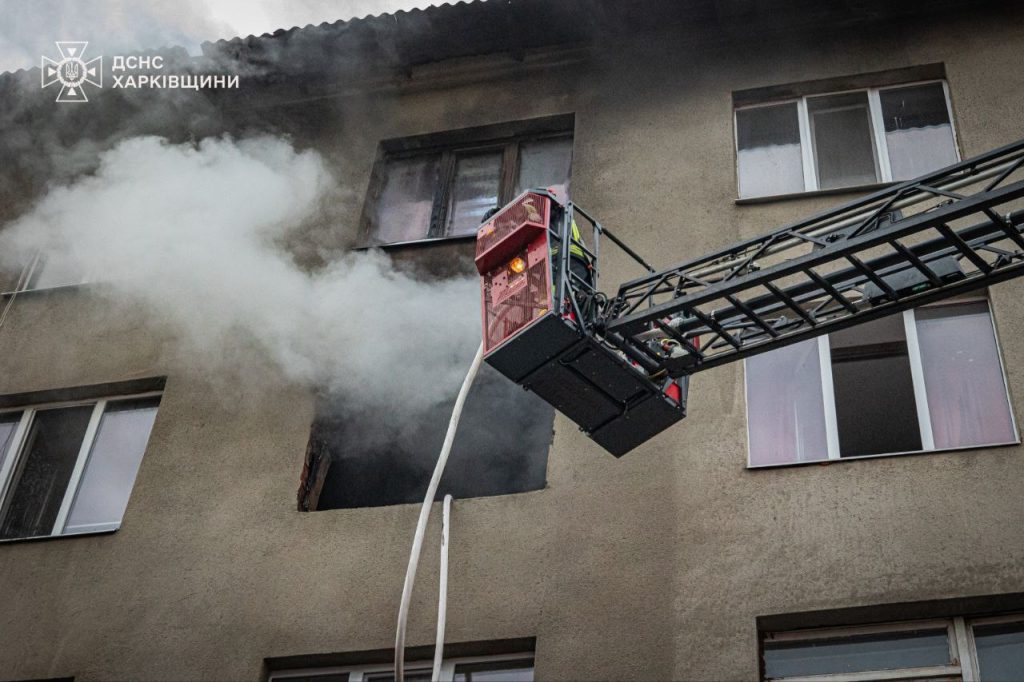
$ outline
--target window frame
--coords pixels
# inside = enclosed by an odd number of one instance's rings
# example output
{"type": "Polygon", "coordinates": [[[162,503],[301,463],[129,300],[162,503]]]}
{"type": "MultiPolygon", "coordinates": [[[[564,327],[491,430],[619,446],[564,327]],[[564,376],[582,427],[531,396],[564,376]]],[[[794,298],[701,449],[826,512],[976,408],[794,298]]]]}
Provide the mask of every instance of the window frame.
{"type": "Polygon", "coordinates": [[[109,403],[131,400],[162,397],[163,391],[147,391],[120,395],[110,395],[105,397],[29,404],[21,406],[0,408],[0,414],[21,413],[21,418],[14,430],[10,445],[10,455],[0,465],[0,520],[5,515],[11,491],[11,485],[19,468],[24,462],[26,455],[24,448],[26,439],[36,413],[47,410],[94,405],[93,409],[74,464],[54,525],[48,534],[11,538],[0,538],[0,543],[15,542],[41,538],[70,537],[113,532],[120,528],[121,523],[95,524],[101,526],[86,531],[71,533],[64,532],[99,430],[99,425],[109,403]]]}
{"type": "Polygon", "coordinates": [[[1003,353],[989,296],[982,294],[970,294],[953,300],[941,301],[924,305],[920,309],[962,304],[986,303],[998,358],[1004,393],[1009,410],[1014,439],[1007,442],[997,442],[945,448],[936,448],[927,397],[922,357],[917,332],[915,309],[906,310],[901,313],[906,339],[922,448],[918,450],[888,452],[875,454],[842,456],[840,448],[829,335],[824,334],[816,338],[820,372],[826,434],[827,458],[797,462],[753,464],[751,458],[750,408],[747,359],[744,360],[744,398],[746,403],[747,469],[758,469],[784,467],[937,452],[949,452],[1016,445],[1021,445],[1020,433],[1011,397],[1003,353]]]}
{"type": "Polygon", "coordinates": [[[962,616],[878,623],[869,625],[814,628],[762,633],[759,639],[759,651],[761,667],[761,679],[767,682],[870,682],[958,675],[963,682],[980,682],[979,663],[974,635],[974,627],[987,625],[1024,622],[1024,612],[994,616],[978,617],[962,616]],[[819,640],[878,634],[894,634],[911,630],[938,630],[946,628],[951,661],[948,665],[898,669],[888,669],[850,673],[835,673],[774,678],[767,677],[764,667],[765,642],[811,642],[819,640]]]}
{"type": "MultiPolygon", "coordinates": [[[[282,669],[270,672],[267,678],[268,682],[275,682],[315,675],[348,674],[348,682],[362,682],[365,674],[394,672],[394,662],[360,665],[349,665],[282,669]]],[[[465,664],[513,662],[528,662],[535,669],[535,657],[533,653],[522,652],[516,653],[463,657],[443,658],[438,682],[453,682],[456,667],[465,664]]],[[[418,659],[404,663],[406,673],[432,670],[433,660],[418,659]]]]}
{"type": "Polygon", "coordinates": [[[815,92],[787,98],[733,106],[734,154],[737,201],[745,202],[805,195],[815,193],[835,193],[887,185],[899,182],[893,178],[881,107],[880,94],[885,91],[939,83],[942,87],[953,139],[953,149],[958,163],[962,158],[948,81],[944,78],[934,78],[872,87],[848,88],[815,92]],[[739,129],[737,112],[782,104],[796,104],[800,137],[801,156],[804,184],[804,189],[796,192],[765,195],[740,196],[739,129]],[[877,181],[871,183],[822,189],[819,182],[808,103],[808,99],[862,92],[867,92],[869,121],[871,129],[872,153],[875,159],[877,181]]]}
{"type": "Polygon", "coordinates": [[[502,155],[499,177],[498,206],[505,205],[515,197],[515,188],[519,180],[521,147],[525,144],[547,140],[568,139],[573,156],[575,151],[575,131],[572,125],[550,128],[543,126],[537,130],[526,129],[505,134],[477,134],[467,131],[453,131],[444,135],[447,139],[424,145],[416,144],[414,137],[382,143],[371,177],[360,222],[360,248],[381,248],[475,239],[475,234],[447,235],[458,158],[465,155],[500,151],[502,155]],[[438,156],[438,182],[434,189],[433,201],[426,235],[421,238],[390,242],[379,241],[374,233],[373,218],[386,181],[387,167],[391,161],[438,156]]]}

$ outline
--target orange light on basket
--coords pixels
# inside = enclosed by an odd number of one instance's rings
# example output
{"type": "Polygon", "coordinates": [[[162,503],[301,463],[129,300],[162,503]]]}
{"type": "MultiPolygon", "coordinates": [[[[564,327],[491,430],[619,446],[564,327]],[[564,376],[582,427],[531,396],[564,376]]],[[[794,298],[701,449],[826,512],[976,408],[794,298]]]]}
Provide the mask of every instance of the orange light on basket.
{"type": "Polygon", "coordinates": [[[517,256],[510,261],[508,267],[511,272],[515,274],[520,274],[524,272],[527,265],[525,259],[517,256]]]}

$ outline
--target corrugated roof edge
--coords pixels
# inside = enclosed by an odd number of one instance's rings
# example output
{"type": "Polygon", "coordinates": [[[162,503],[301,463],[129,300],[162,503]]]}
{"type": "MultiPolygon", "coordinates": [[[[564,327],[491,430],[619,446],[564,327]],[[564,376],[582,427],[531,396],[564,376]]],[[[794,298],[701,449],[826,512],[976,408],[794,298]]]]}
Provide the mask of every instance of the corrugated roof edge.
{"type": "MultiPolygon", "coordinates": [[[[413,8],[409,10],[399,10],[395,12],[337,20],[333,22],[324,22],[302,26],[297,25],[290,28],[279,28],[272,32],[263,33],[258,35],[252,34],[213,41],[204,41],[200,46],[206,51],[206,46],[221,47],[236,44],[242,44],[256,40],[277,38],[300,31],[320,29],[324,30],[341,28],[345,26],[384,20],[390,17],[397,19],[403,15],[412,16],[447,7],[456,7],[482,4],[486,2],[497,2],[501,0],[459,0],[455,2],[432,3],[424,8],[413,8]]],[[[503,0],[507,4],[515,0],[503,0]]]]}
{"type": "MultiPolygon", "coordinates": [[[[478,5],[487,2],[499,2],[510,3],[515,0],[459,0],[455,2],[432,3],[425,7],[351,18],[302,26],[297,25],[290,28],[280,28],[271,32],[200,42],[200,48],[203,54],[208,54],[211,49],[216,50],[223,47],[248,43],[259,40],[277,38],[304,30],[327,29],[339,29],[347,25],[356,25],[385,20],[391,16],[397,20],[400,15],[413,16],[426,13],[439,8],[478,5]]],[[[0,79],[15,79],[27,76],[40,67],[33,66],[0,72],[0,79]]],[[[175,44],[129,52],[125,54],[163,54],[169,50],[181,48],[175,44]]]]}

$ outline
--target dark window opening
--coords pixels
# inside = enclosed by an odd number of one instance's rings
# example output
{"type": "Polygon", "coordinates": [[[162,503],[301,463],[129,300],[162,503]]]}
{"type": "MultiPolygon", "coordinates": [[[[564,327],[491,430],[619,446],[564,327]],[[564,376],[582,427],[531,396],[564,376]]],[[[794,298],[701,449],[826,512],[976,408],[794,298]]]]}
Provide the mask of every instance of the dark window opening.
{"type": "Polygon", "coordinates": [[[830,335],[831,355],[837,421],[841,457],[921,450],[922,446],[907,344],[902,315],[894,315],[830,335]]]}
{"type": "MultiPolygon", "coordinates": [[[[368,417],[364,412],[348,409],[343,399],[321,401],[311,435],[298,496],[300,511],[382,506],[422,501],[447,428],[455,396],[429,410],[412,422],[388,424],[385,420],[368,417]]],[[[539,490],[545,486],[548,449],[552,441],[554,412],[551,407],[484,364],[469,394],[445,473],[440,483],[437,500],[450,493],[456,498],[491,496],[539,490]]]]}

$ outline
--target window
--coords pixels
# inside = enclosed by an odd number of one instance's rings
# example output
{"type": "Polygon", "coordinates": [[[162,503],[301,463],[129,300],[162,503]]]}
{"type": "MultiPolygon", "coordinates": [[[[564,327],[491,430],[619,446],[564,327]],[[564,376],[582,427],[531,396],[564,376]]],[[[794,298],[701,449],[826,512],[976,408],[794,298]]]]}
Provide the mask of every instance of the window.
{"type": "Polygon", "coordinates": [[[87,276],[79,263],[64,255],[51,254],[47,257],[40,259],[25,289],[36,290],[47,289],[65,286],[75,286],[88,283],[91,278],[87,276]]]}
{"type": "MultiPolygon", "coordinates": [[[[386,415],[369,415],[362,411],[352,412],[343,400],[325,400],[318,405],[299,492],[299,509],[305,511],[380,506],[421,502],[445,435],[455,398],[454,393],[450,399],[421,412],[418,419],[406,419],[399,423],[388,423],[386,415]]],[[[547,455],[552,440],[554,409],[534,394],[523,390],[484,364],[470,390],[446,471],[438,491],[438,499],[451,493],[456,499],[518,493],[543,489],[546,482],[547,455]]]]}
{"type": "Polygon", "coordinates": [[[38,405],[0,411],[0,539],[8,539],[108,531],[119,527],[158,408],[159,394],[140,395],[70,403],[38,405]]]}
{"type": "Polygon", "coordinates": [[[749,456],[750,466],[765,466],[873,455],[984,446],[1018,442],[988,302],[977,296],[926,306],[749,358],[746,362],[749,456]]]}
{"type": "Polygon", "coordinates": [[[738,189],[740,199],[851,187],[910,179],[959,161],[946,84],[943,80],[919,83],[804,96],[788,101],[738,107],[735,113],[738,189]]]}
{"type": "Polygon", "coordinates": [[[86,284],[94,280],[88,275],[71,255],[59,253],[50,253],[45,256],[37,253],[16,271],[0,271],[0,294],[16,294],[24,291],[48,289],[86,284]]]}
{"type": "MultiPolygon", "coordinates": [[[[509,131],[495,128],[433,136],[424,142],[417,140],[390,141],[384,145],[384,157],[377,167],[364,214],[364,228],[368,244],[392,244],[422,240],[474,236],[483,216],[490,208],[505,204],[522,191],[533,187],[568,186],[570,182],[573,138],[561,123],[562,130],[497,135],[509,131]]],[[[529,125],[516,126],[520,131],[529,125]]]]}
{"type": "MultiPolygon", "coordinates": [[[[443,661],[439,678],[441,682],[532,682],[534,670],[533,656],[526,654],[510,654],[495,656],[456,658],[443,661]]],[[[392,664],[380,664],[363,666],[342,666],[326,668],[309,668],[274,671],[269,676],[270,682],[393,682],[394,677],[392,664]]],[[[405,679],[411,682],[427,682],[431,681],[432,661],[406,662],[405,679]]]]}
{"type": "Polygon", "coordinates": [[[766,680],[822,680],[854,679],[861,680],[932,679],[992,682],[1019,680],[1024,666],[1024,614],[983,618],[957,618],[844,628],[765,633],[763,640],[764,676],[766,680]]]}

